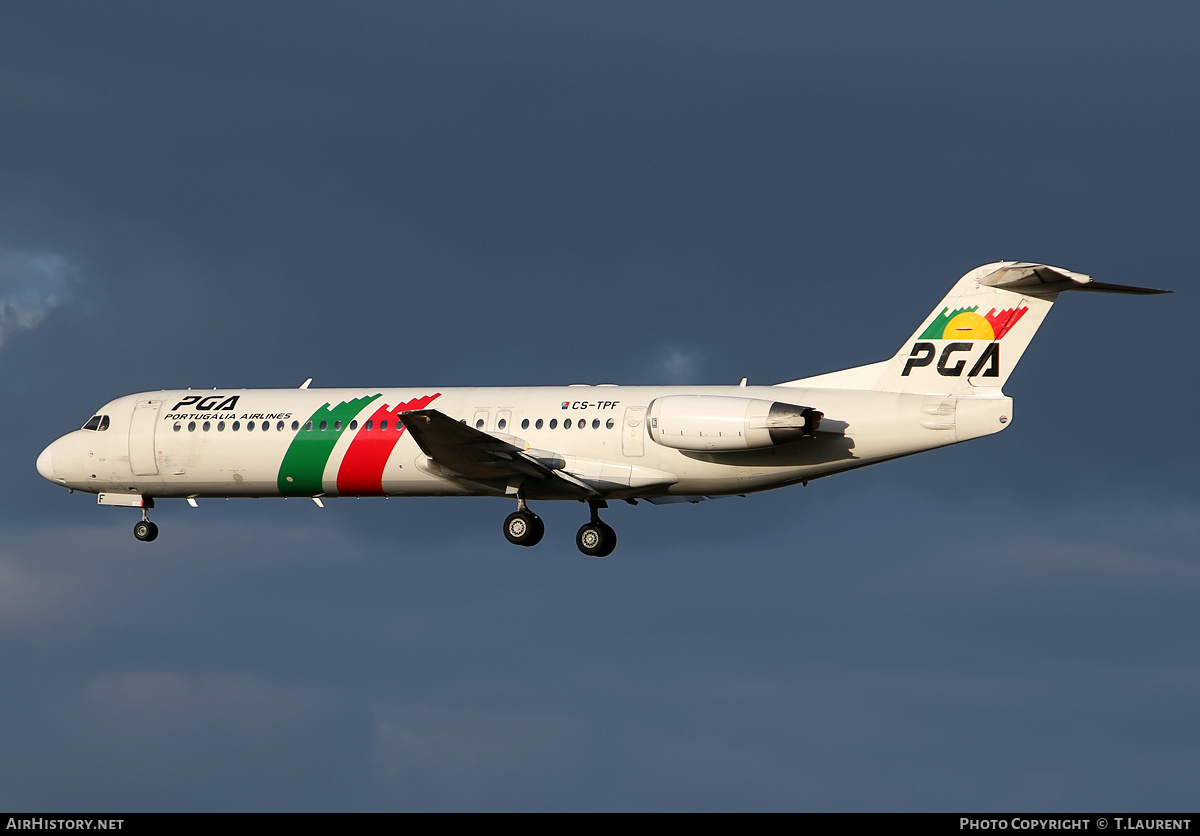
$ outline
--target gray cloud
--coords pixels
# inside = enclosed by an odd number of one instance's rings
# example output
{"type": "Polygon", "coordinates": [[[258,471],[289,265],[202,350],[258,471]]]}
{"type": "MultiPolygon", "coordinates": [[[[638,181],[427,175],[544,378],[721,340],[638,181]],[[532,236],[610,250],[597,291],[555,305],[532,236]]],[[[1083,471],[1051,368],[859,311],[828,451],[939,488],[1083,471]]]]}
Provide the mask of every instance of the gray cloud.
{"type": "Polygon", "coordinates": [[[701,359],[693,352],[688,352],[678,347],[668,347],[663,350],[654,364],[653,373],[653,379],[660,380],[664,383],[696,383],[701,366],[701,359]]]}
{"type": "Polygon", "coordinates": [[[0,346],[17,331],[35,327],[42,321],[52,308],[63,303],[70,295],[73,286],[78,280],[80,270],[64,256],[47,253],[35,253],[23,252],[0,246],[0,346]]]}

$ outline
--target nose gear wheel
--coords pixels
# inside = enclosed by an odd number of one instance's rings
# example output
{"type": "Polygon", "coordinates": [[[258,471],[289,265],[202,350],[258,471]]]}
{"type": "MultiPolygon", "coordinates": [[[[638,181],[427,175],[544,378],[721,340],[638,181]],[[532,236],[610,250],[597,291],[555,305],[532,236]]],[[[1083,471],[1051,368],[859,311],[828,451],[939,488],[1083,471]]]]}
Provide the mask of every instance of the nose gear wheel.
{"type": "Polygon", "coordinates": [[[140,541],[147,542],[153,541],[158,535],[159,531],[156,524],[148,520],[141,520],[134,525],[134,537],[140,541]]]}

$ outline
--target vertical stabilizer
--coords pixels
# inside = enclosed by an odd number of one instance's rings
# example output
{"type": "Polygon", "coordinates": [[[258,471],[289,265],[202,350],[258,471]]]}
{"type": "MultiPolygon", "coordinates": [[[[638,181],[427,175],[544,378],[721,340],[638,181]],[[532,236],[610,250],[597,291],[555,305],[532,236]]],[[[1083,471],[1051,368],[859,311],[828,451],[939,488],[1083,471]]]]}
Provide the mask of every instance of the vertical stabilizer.
{"type": "Polygon", "coordinates": [[[1096,282],[1090,276],[1047,265],[1023,262],[996,262],[978,268],[963,276],[890,361],[873,388],[886,391],[954,394],[959,396],[998,395],[1060,292],[1071,290],[1145,295],[1170,292],[1161,290],[1096,282]]]}
{"type": "Polygon", "coordinates": [[[1069,290],[1146,295],[1170,291],[1096,282],[1089,276],[1046,265],[1026,262],[997,262],[979,267],[963,276],[890,360],[780,384],[793,387],[862,388],[893,392],[950,395],[958,397],[997,396],[1060,293],[1069,290]]]}
{"type": "Polygon", "coordinates": [[[886,369],[873,388],[884,391],[939,393],[962,395],[998,393],[1048,313],[1059,291],[1054,285],[1040,283],[1022,287],[1023,293],[990,284],[989,279],[1004,279],[1005,274],[1043,269],[1073,277],[1077,275],[1039,265],[999,262],[979,267],[963,276],[886,365],[886,369]]]}

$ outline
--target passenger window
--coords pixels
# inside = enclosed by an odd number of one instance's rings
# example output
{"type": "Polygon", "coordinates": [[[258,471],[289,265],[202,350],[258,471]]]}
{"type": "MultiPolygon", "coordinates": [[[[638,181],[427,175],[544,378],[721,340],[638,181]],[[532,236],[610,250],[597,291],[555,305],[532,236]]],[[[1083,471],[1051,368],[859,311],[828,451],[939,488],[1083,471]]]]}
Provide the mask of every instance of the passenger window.
{"type": "Polygon", "coordinates": [[[310,420],[305,423],[305,430],[307,431],[311,431],[313,427],[313,422],[310,420]]]}
{"type": "Polygon", "coordinates": [[[549,428],[552,429],[556,429],[557,427],[557,419],[551,419],[549,423],[549,428]]]}
{"type": "Polygon", "coordinates": [[[342,430],[342,424],[341,420],[335,420],[333,428],[335,432],[342,430]]]}
{"type": "Polygon", "coordinates": [[[253,431],[255,428],[255,423],[252,421],[248,421],[246,427],[247,431],[253,431]]]}
{"type": "Polygon", "coordinates": [[[522,420],[521,427],[523,430],[528,429],[530,423],[528,418],[522,420]]]}
{"type": "Polygon", "coordinates": [[[202,425],[202,430],[207,433],[211,428],[211,422],[205,421],[202,425]]]}
{"type": "Polygon", "coordinates": [[[196,422],[192,421],[188,423],[188,431],[190,432],[194,432],[196,428],[196,422]]]}
{"type": "Polygon", "coordinates": [[[504,430],[508,424],[505,418],[500,418],[497,424],[497,430],[504,430]]]}
{"type": "Polygon", "coordinates": [[[535,423],[535,428],[540,430],[543,426],[543,419],[537,419],[535,423]]]}
{"type": "Polygon", "coordinates": [[[572,426],[572,419],[566,419],[563,424],[564,428],[569,430],[572,426]]]}
{"type": "Polygon", "coordinates": [[[328,428],[328,423],[326,420],[322,420],[319,425],[319,431],[324,431],[328,428]]]}
{"type": "Polygon", "coordinates": [[[225,427],[225,422],[223,421],[219,421],[217,425],[217,430],[220,432],[224,431],[225,427]]]}
{"type": "Polygon", "coordinates": [[[476,429],[481,430],[484,428],[484,419],[481,418],[477,420],[475,425],[476,429]]]}
{"type": "Polygon", "coordinates": [[[373,420],[368,419],[364,426],[364,430],[369,431],[373,431],[373,420]]]}
{"type": "Polygon", "coordinates": [[[285,421],[279,420],[276,425],[276,431],[283,431],[285,428],[285,421]]]}
{"type": "Polygon", "coordinates": [[[381,420],[380,425],[380,430],[386,430],[388,426],[388,421],[386,420],[381,420]]]}
{"type": "Polygon", "coordinates": [[[297,420],[293,420],[291,426],[292,431],[298,431],[300,425],[297,420]]]}
{"type": "Polygon", "coordinates": [[[357,429],[357,422],[356,420],[352,420],[349,425],[349,429],[352,431],[356,429],[357,429]]]}
{"type": "Polygon", "coordinates": [[[240,422],[238,421],[234,421],[231,426],[232,430],[236,432],[240,429],[240,422]]]}
{"type": "Polygon", "coordinates": [[[592,423],[592,428],[594,429],[598,429],[600,425],[600,423],[599,419],[594,419],[592,423]]]}
{"type": "Polygon", "coordinates": [[[611,430],[614,426],[614,419],[610,418],[606,421],[606,428],[611,430]]]}
{"type": "Polygon", "coordinates": [[[176,421],[173,426],[174,431],[176,432],[180,432],[182,428],[181,422],[176,421]]]}

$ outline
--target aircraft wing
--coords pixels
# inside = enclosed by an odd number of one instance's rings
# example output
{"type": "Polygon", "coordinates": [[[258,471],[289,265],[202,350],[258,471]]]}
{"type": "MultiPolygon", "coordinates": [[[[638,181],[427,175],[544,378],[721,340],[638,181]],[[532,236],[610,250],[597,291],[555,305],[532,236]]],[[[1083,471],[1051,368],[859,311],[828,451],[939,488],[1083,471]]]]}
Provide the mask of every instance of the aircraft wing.
{"type": "Polygon", "coordinates": [[[563,460],[554,454],[535,455],[502,438],[473,428],[433,408],[400,413],[399,417],[422,452],[443,470],[472,481],[489,483],[502,482],[511,484],[516,480],[550,480],[558,491],[583,498],[598,495],[598,491],[584,482],[562,471],[563,460]]]}

